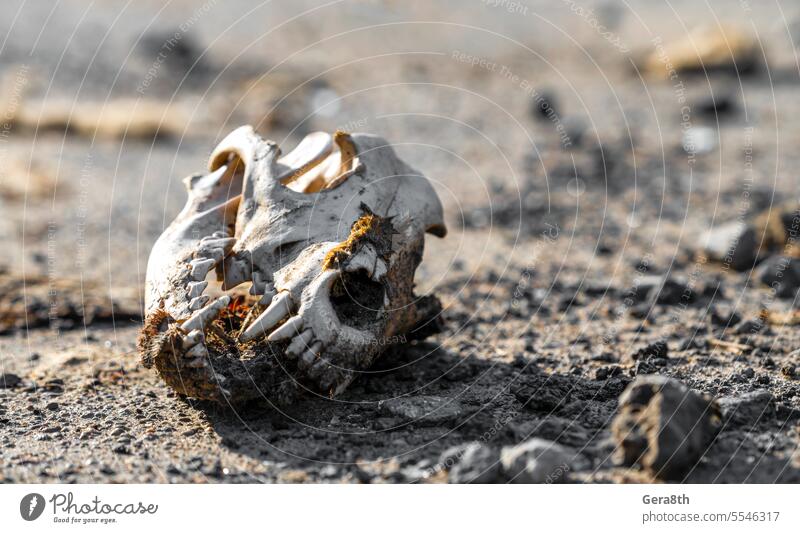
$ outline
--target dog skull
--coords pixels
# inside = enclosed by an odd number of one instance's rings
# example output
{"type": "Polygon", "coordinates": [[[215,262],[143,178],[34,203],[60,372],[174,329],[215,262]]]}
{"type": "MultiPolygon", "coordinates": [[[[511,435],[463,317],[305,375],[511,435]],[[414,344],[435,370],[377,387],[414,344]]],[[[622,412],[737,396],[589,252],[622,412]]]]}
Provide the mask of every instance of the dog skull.
{"type": "Polygon", "coordinates": [[[427,179],[399,159],[386,141],[377,136],[315,133],[306,137],[295,150],[282,158],[278,146],[257,136],[249,126],[235,130],[212,152],[209,173],[184,180],[190,195],[186,206],[155,244],[148,263],[146,301],[147,320],[140,341],[145,366],[156,366],[168,383],[184,394],[215,399],[244,400],[260,395],[274,398],[283,395],[292,382],[332,396],[340,392],[385,349],[387,338],[406,333],[434,320],[440,309],[434,297],[417,298],[413,293],[413,276],[422,256],[425,231],[443,238],[445,231],[441,204],[427,179]],[[242,283],[250,283],[249,296],[225,294],[211,301],[207,276],[213,268],[223,291],[237,291],[242,283]]]}

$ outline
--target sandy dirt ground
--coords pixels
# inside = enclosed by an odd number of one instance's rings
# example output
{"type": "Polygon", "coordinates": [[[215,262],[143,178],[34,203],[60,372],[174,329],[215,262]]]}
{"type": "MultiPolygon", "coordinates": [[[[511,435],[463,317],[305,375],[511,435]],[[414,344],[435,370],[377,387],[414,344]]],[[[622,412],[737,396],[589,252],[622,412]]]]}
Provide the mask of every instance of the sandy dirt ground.
{"type": "Polygon", "coordinates": [[[656,480],[650,471],[618,463],[611,429],[621,393],[639,375],[663,374],[715,399],[722,410],[722,426],[679,479],[689,482],[800,482],[800,315],[795,311],[800,268],[771,285],[760,271],[707,261],[698,252],[704,231],[735,221],[755,222],[760,214],[797,201],[800,130],[797,125],[799,9],[787,1],[761,6],[738,1],[692,2],[433,2],[355,1],[329,2],[102,2],[65,1],[54,4],[5,0],[0,9],[0,243],[0,482],[469,482],[467,458],[486,471],[464,447],[477,441],[490,455],[535,437],[556,442],[573,458],[554,480],[576,482],[644,482],[656,480]],[[428,237],[416,289],[437,294],[445,306],[443,333],[393,348],[339,398],[304,397],[286,408],[258,402],[234,408],[181,397],[141,364],[135,341],[142,324],[144,275],[150,247],[185,203],[182,177],[204,170],[209,153],[230,130],[244,123],[289,149],[307,132],[339,129],[377,133],[390,140],[399,154],[431,179],[445,207],[448,237],[428,237]],[[720,71],[667,78],[665,63],[647,70],[638,59],[701,25],[726,22],[757,39],[759,68],[747,75],[720,71]]]}

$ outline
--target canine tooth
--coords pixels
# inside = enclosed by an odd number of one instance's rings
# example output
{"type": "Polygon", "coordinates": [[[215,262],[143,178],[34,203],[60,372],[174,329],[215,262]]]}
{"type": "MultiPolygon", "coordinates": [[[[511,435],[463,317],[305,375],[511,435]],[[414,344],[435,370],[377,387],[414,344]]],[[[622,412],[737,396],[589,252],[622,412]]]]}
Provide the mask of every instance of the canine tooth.
{"type": "Polygon", "coordinates": [[[198,330],[194,330],[185,336],[182,341],[182,345],[185,350],[187,350],[195,346],[204,340],[204,336],[203,332],[198,330]]]}
{"type": "Polygon", "coordinates": [[[197,297],[201,295],[209,283],[206,281],[200,281],[198,282],[189,282],[188,287],[189,290],[188,293],[189,298],[192,299],[197,297]]]}
{"type": "Polygon", "coordinates": [[[190,368],[203,368],[207,366],[207,361],[203,358],[195,358],[185,363],[186,366],[190,368]]]}
{"type": "Polygon", "coordinates": [[[193,358],[204,357],[208,355],[208,351],[204,344],[197,344],[190,349],[185,352],[185,357],[189,358],[193,358]]]}
{"type": "Polygon", "coordinates": [[[226,295],[220,297],[204,308],[196,312],[180,326],[184,329],[188,331],[204,329],[221,311],[225,307],[230,303],[230,297],[226,295]]]}
{"type": "Polygon", "coordinates": [[[192,299],[189,304],[189,310],[195,311],[204,307],[211,298],[207,295],[202,295],[192,299]]]}
{"type": "Polygon", "coordinates": [[[254,322],[245,330],[241,336],[241,340],[246,342],[265,334],[287,316],[291,313],[292,307],[291,295],[287,292],[282,292],[273,298],[268,308],[258,316],[254,322]]]}
{"type": "Polygon", "coordinates": [[[223,278],[222,289],[227,290],[231,289],[246,281],[250,278],[251,267],[248,261],[240,258],[230,258],[223,263],[223,278]]]}
{"type": "Polygon", "coordinates": [[[190,262],[191,268],[191,277],[196,281],[203,281],[210,270],[210,269],[214,267],[215,263],[214,259],[205,259],[197,258],[199,259],[194,259],[190,262]]]}
{"type": "Polygon", "coordinates": [[[313,337],[313,332],[311,329],[307,329],[293,339],[286,350],[286,356],[295,357],[297,356],[309,347],[313,337]]]}
{"type": "Polygon", "coordinates": [[[303,329],[304,323],[303,316],[298,315],[291,318],[268,336],[268,341],[275,342],[290,339],[299,333],[303,329]]]}

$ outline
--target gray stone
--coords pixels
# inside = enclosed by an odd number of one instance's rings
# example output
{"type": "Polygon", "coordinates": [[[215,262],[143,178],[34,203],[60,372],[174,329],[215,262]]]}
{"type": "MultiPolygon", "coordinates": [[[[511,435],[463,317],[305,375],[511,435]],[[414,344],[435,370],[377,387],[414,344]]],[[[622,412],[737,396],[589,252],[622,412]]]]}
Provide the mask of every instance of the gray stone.
{"type": "Polygon", "coordinates": [[[14,388],[20,385],[22,381],[20,377],[15,374],[11,373],[4,373],[0,375],[0,389],[10,388],[14,388]]]}
{"type": "Polygon", "coordinates": [[[446,467],[451,462],[456,462],[449,470],[449,475],[448,479],[450,483],[493,483],[501,481],[500,455],[497,449],[485,444],[474,442],[461,447],[460,452],[452,448],[441,456],[446,460],[440,464],[446,467]]]}
{"type": "Polygon", "coordinates": [[[657,478],[677,479],[684,475],[700,458],[721,426],[720,407],[709,397],[691,390],[677,380],[663,376],[650,375],[637,377],[620,396],[618,413],[612,423],[612,434],[617,447],[617,461],[628,466],[638,464],[657,478]]]}
{"type": "Polygon", "coordinates": [[[723,397],[718,400],[723,418],[726,424],[755,424],[760,420],[769,417],[773,414],[772,408],[773,400],[773,395],[766,390],[759,390],[734,396],[729,396],[723,397]]]}
{"type": "Polygon", "coordinates": [[[504,476],[513,483],[554,483],[563,482],[570,471],[574,469],[576,463],[582,462],[577,452],[553,442],[544,439],[534,438],[515,446],[502,448],[501,459],[504,476]]]}
{"type": "Polygon", "coordinates": [[[773,256],[763,261],[754,271],[754,277],[763,284],[774,289],[779,297],[793,297],[800,288],[800,259],[786,256],[773,256]]]}
{"type": "Polygon", "coordinates": [[[711,261],[728,264],[737,271],[743,271],[751,269],[757,261],[759,252],[759,241],[757,232],[752,226],[738,222],[730,222],[710,229],[701,237],[702,253],[711,261]]]}
{"type": "Polygon", "coordinates": [[[436,396],[414,396],[416,397],[397,398],[384,401],[381,405],[382,411],[386,414],[399,417],[406,422],[413,422],[419,425],[439,425],[457,420],[461,416],[463,409],[459,402],[448,398],[436,396]]]}

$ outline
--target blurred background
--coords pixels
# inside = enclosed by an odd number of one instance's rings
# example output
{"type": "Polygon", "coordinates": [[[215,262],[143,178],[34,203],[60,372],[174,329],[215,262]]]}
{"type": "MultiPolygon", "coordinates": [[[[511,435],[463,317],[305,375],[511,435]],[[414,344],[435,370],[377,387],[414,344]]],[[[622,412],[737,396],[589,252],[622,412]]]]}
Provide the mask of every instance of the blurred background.
{"type": "Polygon", "coordinates": [[[308,131],[340,129],[378,133],[396,144],[399,153],[433,180],[448,209],[451,238],[431,244],[446,261],[492,258],[492,239],[535,234],[546,216],[571,219],[568,226],[584,228],[577,237],[587,250],[631,238],[662,243],[673,256],[702,228],[736,215],[744,188],[752,186],[754,200],[770,202],[773,190],[794,195],[798,130],[791,119],[796,109],[798,6],[782,1],[754,7],[743,1],[690,2],[507,1],[501,0],[410,2],[355,0],[327,2],[63,1],[45,4],[8,0],[0,5],[0,110],[4,110],[0,140],[0,237],[5,245],[0,267],[10,271],[96,279],[113,287],[141,287],[150,245],[184,204],[183,176],[204,170],[208,153],[232,128],[248,123],[289,150],[308,131]],[[671,63],[696,61],[670,81],[668,65],[658,53],[669,45],[671,63]]]}

